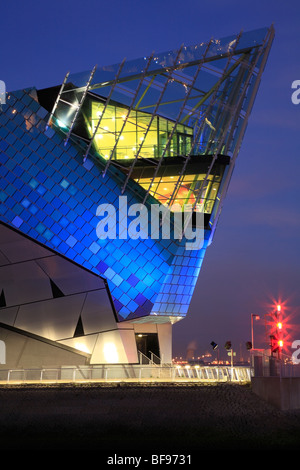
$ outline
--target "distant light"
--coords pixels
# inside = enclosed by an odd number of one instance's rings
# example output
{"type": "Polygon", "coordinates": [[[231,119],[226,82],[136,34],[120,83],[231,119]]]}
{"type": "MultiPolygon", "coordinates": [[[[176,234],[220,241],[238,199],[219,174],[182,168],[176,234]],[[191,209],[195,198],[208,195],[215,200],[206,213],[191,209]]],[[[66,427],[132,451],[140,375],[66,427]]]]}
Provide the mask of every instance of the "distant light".
{"type": "Polygon", "coordinates": [[[277,305],[277,310],[278,312],[281,311],[281,305],[277,305]]]}
{"type": "Polygon", "coordinates": [[[278,341],[278,346],[281,347],[283,347],[283,341],[281,340],[278,341]]]}
{"type": "Polygon", "coordinates": [[[280,322],[277,323],[277,328],[280,329],[282,329],[282,323],[280,322]]]}

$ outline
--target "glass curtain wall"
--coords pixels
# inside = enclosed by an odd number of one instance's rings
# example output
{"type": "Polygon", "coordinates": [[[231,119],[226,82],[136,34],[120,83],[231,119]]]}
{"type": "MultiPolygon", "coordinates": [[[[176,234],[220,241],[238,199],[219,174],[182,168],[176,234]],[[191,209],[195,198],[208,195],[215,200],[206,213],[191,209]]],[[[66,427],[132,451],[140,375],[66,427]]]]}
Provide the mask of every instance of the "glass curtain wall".
{"type": "MultiPolygon", "coordinates": [[[[142,143],[142,148],[139,157],[148,159],[159,158],[163,152],[169,135],[173,128],[174,123],[160,116],[155,116],[147,132],[152,116],[150,114],[136,110],[131,110],[127,119],[128,110],[127,108],[115,105],[106,106],[103,117],[104,104],[93,101],[91,105],[91,135],[93,135],[100,117],[102,116],[100,125],[96,133],[94,141],[97,152],[104,158],[108,159],[114,149],[113,160],[117,160],[134,159],[139,147],[142,143]],[[123,127],[125,119],[126,121],[125,126],[123,127]]],[[[181,155],[185,155],[190,151],[193,134],[193,129],[183,125],[179,124],[176,131],[173,136],[165,156],[169,157],[181,155]]]]}
{"type": "Polygon", "coordinates": [[[274,33],[272,27],[218,39],[149,56],[108,66],[97,67],[89,73],[85,72],[68,76],[54,113],[56,120],[64,124],[67,137],[72,133],[76,134],[79,123],[89,131],[82,136],[87,143],[87,148],[83,153],[84,160],[92,149],[103,165],[104,176],[112,163],[127,175],[121,190],[124,191],[132,178],[145,189],[143,203],[150,194],[160,202],[169,206],[176,204],[193,204],[208,213],[214,212],[212,206],[222,198],[226,190],[221,181],[224,172],[213,172],[214,163],[219,155],[228,156],[231,160],[229,164],[231,169],[226,180],[227,185],[243,138],[249,114],[274,33]],[[161,168],[174,158],[172,172],[169,165],[168,178],[162,178],[161,168]],[[147,165],[153,169],[152,176],[144,177],[140,167],[147,165]],[[208,164],[205,171],[205,164],[201,163],[201,156],[215,159],[212,165],[208,164]]]}

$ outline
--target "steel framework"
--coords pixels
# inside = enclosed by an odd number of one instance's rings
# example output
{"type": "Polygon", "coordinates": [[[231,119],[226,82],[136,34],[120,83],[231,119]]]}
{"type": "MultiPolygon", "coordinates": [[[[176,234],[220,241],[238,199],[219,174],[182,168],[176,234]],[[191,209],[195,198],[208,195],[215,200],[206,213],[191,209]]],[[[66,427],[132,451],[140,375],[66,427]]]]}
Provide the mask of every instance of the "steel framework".
{"type": "MultiPolygon", "coordinates": [[[[188,189],[194,200],[192,211],[197,210],[198,204],[219,154],[230,156],[230,163],[225,180],[220,187],[215,208],[215,216],[211,223],[212,232],[214,231],[247,124],[248,120],[274,36],[274,28],[272,27],[248,33],[241,32],[236,36],[219,40],[212,39],[208,42],[191,47],[182,46],[176,51],[160,54],[153,54],[138,61],[123,61],[118,65],[109,68],[93,69],[85,84],[83,79],[77,78],[76,93],[82,92],[81,101],[76,105],[66,102],[75,108],[75,113],[67,126],[65,144],[71,136],[74,126],[89,91],[98,94],[104,104],[103,110],[101,114],[84,152],[83,161],[89,156],[98,159],[103,165],[103,177],[112,165],[117,165],[124,173],[124,179],[121,190],[123,194],[132,177],[137,161],[141,160],[154,169],[148,181],[141,200],[145,204],[150,194],[155,197],[157,193],[151,189],[165,159],[173,137],[180,124],[188,125],[193,131],[193,137],[189,151],[185,155],[180,154],[181,166],[178,170],[172,191],[166,205],[170,209],[181,186],[192,157],[204,155],[211,155],[210,164],[204,177],[196,174],[193,182],[188,189]],[[114,159],[115,152],[132,110],[151,110],[148,124],[144,132],[144,139],[140,142],[133,158],[125,163],[122,159],[114,159]],[[111,100],[122,103],[127,112],[121,128],[115,135],[115,141],[107,161],[101,158],[101,150],[95,144],[95,137],[111,100]],[[160,155],[150,159],[143,155],[143,147],[148,133],[156,116],[162,116],[171,122],[172,126],[160,155]],[[121,93],[127,95],[120,98],[121,93]],[[132,98],[128,103],[128,95],[132,98]]],[[[60,103],[66,103],[63,99],[66,85],[73,78],[68,73],[64,80],[47,123],[47,127],[56,124],[52,117],[59,116],[60,103]]]]}

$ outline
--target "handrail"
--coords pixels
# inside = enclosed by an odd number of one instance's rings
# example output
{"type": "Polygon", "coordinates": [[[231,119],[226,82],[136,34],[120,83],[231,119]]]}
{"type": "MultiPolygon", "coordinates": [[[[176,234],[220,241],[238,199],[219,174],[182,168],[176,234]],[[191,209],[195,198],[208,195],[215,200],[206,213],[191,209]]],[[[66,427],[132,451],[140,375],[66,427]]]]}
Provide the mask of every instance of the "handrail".
{"type": "Polygon", "coordinates": [[[149,351],[151,359],[151,363],[152,363],[156,365],[162,365],[162,361],[161,358],[151,351],[149,351]]]}
{"type": "Polygon", "coordinates": [[[140,364],[151,364],[151,359],[143,353],[140,351],[138,351],[139,363],[140,364]],[[142,361],[144,360],[145,362],[142,361]]]}
{"type": "Polygon", "coordinates": [[[163,365],[158,367],[152,363],[147,364],[137,364],[81,366],[76,367],[68,366],[56,368],[26,369],[16,369],[0,370],[0,384],[15,383],[60,383],[115,381],[140,381],[145,380],[170,382],[171,381],[218,382],[250,382],[253,374],[252,368],[241,366],[236,367],[226,366],[210,366],[188,365],[184,366],[176,365],[167,366],[163,365]]]}

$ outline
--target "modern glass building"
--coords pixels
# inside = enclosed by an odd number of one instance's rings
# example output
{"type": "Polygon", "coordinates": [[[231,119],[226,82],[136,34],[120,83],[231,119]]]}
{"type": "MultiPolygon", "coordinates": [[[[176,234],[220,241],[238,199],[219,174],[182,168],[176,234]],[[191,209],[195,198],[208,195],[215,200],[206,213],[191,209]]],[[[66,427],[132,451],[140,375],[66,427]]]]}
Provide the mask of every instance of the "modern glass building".
{"type": "Polygon", "coordinates": [[[125,363],[139,362],[139,352],[148,357],[152,353],[166,363],[172,360],[172,325],[186,316],[206,249],[211,243],[274,36],[273,26],[221,39],[214,39],[189,47],[183,45],[177,50],[159,53],[110,66],[96,67],[90,72],[66,75],[61,84],[45,89],[30,88],[7,93],[0,114],[0,202],[0,340],[6,344],[6,361],[1,367],[24,367],[44,365],[125,363]],[[201,232],[201,243],[196,247],[196,234],[201,232]]]}

